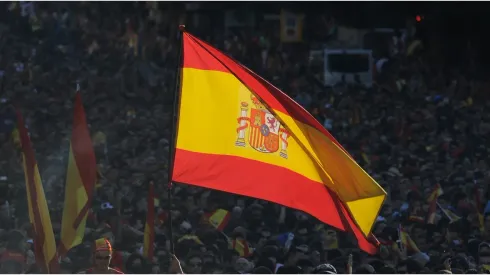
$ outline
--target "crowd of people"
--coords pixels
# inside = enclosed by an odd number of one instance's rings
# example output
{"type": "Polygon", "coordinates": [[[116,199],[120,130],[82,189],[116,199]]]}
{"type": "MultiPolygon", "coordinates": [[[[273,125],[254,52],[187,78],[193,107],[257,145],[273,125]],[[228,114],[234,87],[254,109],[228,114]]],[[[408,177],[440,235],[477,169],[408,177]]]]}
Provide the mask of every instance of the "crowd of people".
{"type": "Polygon", "coordinates": [[[70,251],[61,261],[61,273],[76,273],[91,267],[93,242],[106,237],[112,244],[111,267],[126,273],[159,273],[171,270],[170,241],[175,243],[175,252],[185,273],[253,273],[257,274],[316,273],[320,274],[355,273],[490,273],[490,219],[486,216],[487,185],[490,179],[487,144],[490,128],[488,81],[477,78],[474,52],[468,47],[468,63],[466,67],[449,68],[435,58],[433,51],[418,51],[408,56],[402,49],[383,57],[387,60],[377,71],[375,85],[371,88],[343,83],[327,89],[312,82],[306,47],[284,46],[279,41],[279,33],[261,30],[203,37],[276,85],[313,114],[339,141],[368,173],[386,190],[388,197],[372,231],[381,243],[378,255],[367,255],[359,250],[352,236],[320,223],[309,215],[264,201],[191,186],[174,185],[172,206],[173,240],[169,238],[167,196],[169,141],[171,134],[172,102],[179,44],[177,24],[186,22],[182,12],[163,2],[129,2],[125,3],[95,2],[66,3],[60,2],[2,2],[0,21],[0,234],[1,271],[6,274],[13,269],[6,263],[20,261],[13,273],[38,271],[32,245],[22,164],[12,133],[15,129],[14,105],[23,113],[35,151],[48,203],[55,236],[59,241],[74,92],[80,86],[98,165],[98,181],[83,243],[70,251]],[[154,259],[145,259],[142,254],[148,184],[152,180],[156,187],[156,233],[154,259]],[[228,210],[231,218],[221,231],[206,222],[206,217],[218,209],[228,210]],[[442,191],[434,217],[428,223],[429,197],[438,186],[442,191]],[[8,257],[13,251],[20,253],[23,257],[8,257]]]}

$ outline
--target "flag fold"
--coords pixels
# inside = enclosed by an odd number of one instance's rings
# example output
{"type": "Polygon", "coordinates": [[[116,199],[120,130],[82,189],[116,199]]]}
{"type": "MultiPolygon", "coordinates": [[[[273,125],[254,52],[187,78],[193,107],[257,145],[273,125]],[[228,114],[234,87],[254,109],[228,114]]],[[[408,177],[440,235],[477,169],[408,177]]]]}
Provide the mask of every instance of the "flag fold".
{"type": "Polygon", "coordinates": [[[56,249],[56,245],[48,207],[37,163],[35,158],[35,154],[21,113],[17,109],[16,113],[17,117],[17,125],[22,153],[23,165],[25,177],[27,197],[29,218],[33,228],[36,261],[43,271],[49,273],[57,273],[59,270],[59,264],[56,249]]]}
{"type": "Polygon", "coordinates": [[[65,196],[61,232],[61,242],[59,248],[60,255],[64,255],[72,248],[80,244],[84,238],[87,217],[90,209],[93,192],[97,178],[97,174],[96,159],[91,140],[80,92],[77,92],[75,96],[74,107],[72,132],[71,136],[68,162],[66,175],[65,196]]]}

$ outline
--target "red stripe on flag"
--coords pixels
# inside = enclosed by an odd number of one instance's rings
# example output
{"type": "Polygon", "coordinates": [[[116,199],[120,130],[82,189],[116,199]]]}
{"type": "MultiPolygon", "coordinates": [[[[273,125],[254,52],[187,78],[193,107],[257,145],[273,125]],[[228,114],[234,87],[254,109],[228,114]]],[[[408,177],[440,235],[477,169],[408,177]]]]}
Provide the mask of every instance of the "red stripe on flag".
{"type": "Polygon", "coordinates": [[[96,165],[96,159],[89,131],[87,126],[86,117],[81,97],[80,92],[76,92],[75,99],[72,134],[71,139],[71,144],[74,158],[84,186],[86,191],[88,200],[78,215],[74,222],[73,228],[78,228],[82,219],[87,215],[92,203],[92,196],[97,176],[96,165]]]}

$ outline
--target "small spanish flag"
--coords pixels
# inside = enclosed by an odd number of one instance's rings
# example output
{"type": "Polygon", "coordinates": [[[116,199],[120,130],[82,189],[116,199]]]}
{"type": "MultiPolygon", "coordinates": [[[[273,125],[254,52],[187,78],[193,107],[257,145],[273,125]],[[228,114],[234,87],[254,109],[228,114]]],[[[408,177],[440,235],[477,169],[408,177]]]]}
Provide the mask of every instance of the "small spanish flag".
{"type": "Polygon", "coordinates": [[[145,228],[144,236],[143,255],[145,257],[150,261],[153,261],[154,248],[155,230],[155,203],[154,186],[153,182],[150,182],[147,200],[147,214],[145,228]]]}
{"type": "Polygon", "coordinates": [[[283,10],[280,15],[280,34],[281,42],[285,43],[294,42],[302,42],[302,37],[303,28],[304,14],[298,14],[290,12],[283,10]]]}
{"type": "Polygon", "coordinates": [[[477,215],[478,215],[479,227],[479,228],[482,233],[485,229],[484,220],[483,210],[483,206],[480,199],[480,191],[479,187],[476,183],[476,180],[473,189],[473,193],[474,199],[473,201],[477,215]]]}
{"type": "Polygon", "coordinates": [[[219,231],[223,231],[230,219],[230,215],[229,211],[223,209],[219,209],[215,211],[208,215],[208,219],[209,223],[219,231]]]}
{"type": "Polygon", "coordinates": [[[240,257],[244,257],[246,258],[252,255],[253,253],[253,248],[251,248],[249,244],[246,240],[240,239],[235,239],[231,241],[232,250],[233,249],[239,253],[240,257]]]}
{"type": "Polygon", "coordinates": [[[404,228],[400,226],[399,229],[400,241],[403,247],[404,250],[405,248],[407,252],[409,251],[413,253],[417,253],[420,252],[420,251],[415,243],[411,238],[404,228]]]}
{"type": "Polygon", "coordinates": [[[429,204],[429,206],[427,218],[427,224],[434,224],[437,207],[437,200],[443,193],[443,191],[440,185],[441,184],[437,184],[427,200],[429,204]]]}
{"type": "Polygon", "coordinates": [[[437,200],[437,198],[444,194],[442,187],[441,188],[440,184],[436,184],[433,191],[432,191],[427,200],[429,203],[435,200],[437,200]]]}
{"type": "Polygon", "coordinates": [[[141,46],[139,42],[140,38],[138,34],[133,28],[131,22],[128,21],[126,27],[126,35],[128,48],[132,50],[132,53],[135,57],[139,55],[140,48],[141,46]]]}

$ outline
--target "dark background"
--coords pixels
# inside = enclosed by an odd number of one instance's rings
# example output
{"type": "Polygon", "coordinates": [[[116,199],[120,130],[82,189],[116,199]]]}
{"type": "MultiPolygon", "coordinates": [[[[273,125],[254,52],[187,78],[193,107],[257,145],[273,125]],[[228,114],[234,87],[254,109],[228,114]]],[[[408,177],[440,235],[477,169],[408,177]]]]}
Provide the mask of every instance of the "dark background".
{"type": "MultiPolygon", "coordinates": [[[[465,50],[469,42],[480,55],[480,66],[485,67],[490,60],[490,56],[487,50],[490,45],[487,35],[490,25],[490,18],[488,12],[490,4],[485,2],[375,2],[333,2],[327,1],[324,2],[200,2],[202,9],[217,13],[214,19],[222,21],[220,17],[221,11],[232,8],[241,9],[251,9],[256,11],[276,13],[282,9],[297,11],[302,11],[310,15],[322,13],[334,14],[339,24],[346,26],[358,28],[404,28],[407,19],[413,19],[418,15],[423,18],[417,25],[417,34],[428,48],[435,43],[426,43],[433,38],[438,40],[437,47],[441,47],[448,62],[455,66],[466,60],[458,53],[465,50]]],[[[174,3],[175,8],[183,8],[184,3],[174,3]]]]}

